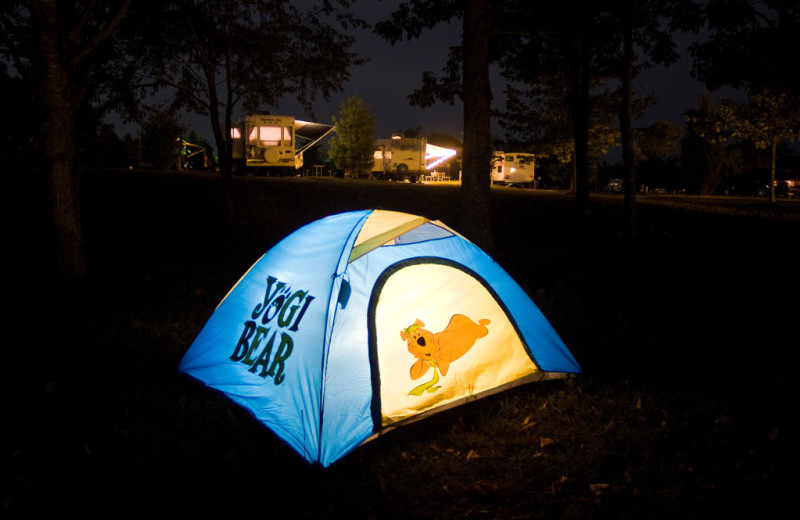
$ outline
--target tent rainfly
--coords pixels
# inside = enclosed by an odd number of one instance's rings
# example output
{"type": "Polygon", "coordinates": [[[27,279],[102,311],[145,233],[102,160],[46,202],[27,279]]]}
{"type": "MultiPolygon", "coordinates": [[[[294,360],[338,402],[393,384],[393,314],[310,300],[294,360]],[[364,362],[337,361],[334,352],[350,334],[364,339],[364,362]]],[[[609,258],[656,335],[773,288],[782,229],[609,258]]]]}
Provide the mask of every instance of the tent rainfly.
{"type": "Polygon", "coordinates": [[[363,210],[332,215],[302,227],[278,243],[249,269],[217,307],[182,359],[179,370],[220,391],[245,408],[311,463],[328,466],[360,445],[391,428],[518,384],[579,373],[580,367],[548,321],[517,283],[482,250],[442,223],[411,214],[380,210],[363,210]]]}

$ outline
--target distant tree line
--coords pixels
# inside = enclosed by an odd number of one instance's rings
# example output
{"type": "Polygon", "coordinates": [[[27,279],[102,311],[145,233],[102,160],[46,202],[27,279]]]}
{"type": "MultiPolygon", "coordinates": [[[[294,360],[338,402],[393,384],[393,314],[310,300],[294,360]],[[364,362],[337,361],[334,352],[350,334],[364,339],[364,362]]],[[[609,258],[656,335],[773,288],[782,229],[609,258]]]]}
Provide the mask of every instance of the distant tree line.
{"type": "MultiPolygon", "coordinates": [[[[778,99],[769,104],[763,99],[748,98],[739,104],[728,99],[716,104],[709,91],[703,91],[696,105],[685,110],[684,124],[666,121],[657,121],[647,126],[633,129],[633,154],[636,171],[635,189],[638,193],[659,192],[711,195],[716,194],[778,196],[788,194],[786,182],[800,178],[800,156],[791,145],[800,126],[797,109],[778,99]]],[[[506,140],[498,139],[497,149],[533,152],[537,154],[537,172],[541,186],[568,188],[574,183],[574,158],[569,147],[566,154],[552,145],[548,132],[542,132],[540,142],[515,138],[510,132],[506,140]]],[[[607,190],[609,181],[625,179],[625,173],[620,163],[611,163],[607,158],[619,139],[619,130],[610,119],[605,127],[595,129],[598,138],[590,138],[590,150],[594,150],[589,182],[592,191],[607,190]]]]}
{"type": "Polygon", "coordinates": [[[105,115],[114,110],[127,120],[142,122],[144,132],[136,138],[138,159],[160,167],[177,158],[179,130],[169,116],[180,109],[209,117],[223,177],[231,180],[231,119],[234,109],[252,110],[275,105],[284,95],[293,95],[308,109],[317,97],[328,99],[348,79],[350,67],[362,61],[352,49],[354,39],[349,30],[365,24],[350,13],[350,0],[323,0],[304,3],[302,7],[285,0],[165,0],[157,3],[126,0],[61,2],[56,0],[0,0],[0,54],[3,58],[0,80],[11,113],[20,115],[18,126],[4,116],[2,158],[42,166],[46,173],[51,232],[56,261],[55,271],[64,279],[81,279],[87,271],[83,240],[79,194],[82,168],[92,161],[116,162],[122,153],[129,159],[131,142],[115,142],[112,130],[103,124],[105,115]],[[96,153],[101,138],[110,140],[117,153],[96,153]],[[167,140],[157,138],[159,133],[173,133],[167,140]],[[164,99],[158,106],[147,105],[154,99],[164,99]]]}
{"type": "MultiPolygon", "coordinates": [[[[794,50],[800,42],[800,6],[791,0],[569,0],[547,3],[507,0],[485,10],[483,30],[489,36],[488,53],[481,58],[497,65],[507,82],[505,110],[496,115],[507,132],[502,141],[519,150],[537,153],[544,172],[553,172],[553,179],[575,189],[577,213],[586,216],[590,212],[589,193],[596,185],[602,158],[612,145],[622,149],[622,165],[617,174],[624,179],[629,238],[635,238],[635,192],[649,183],[681,186],[696,193],[713,193],[721,186],[728,154],[719,152],[753,145],[761,149],[781,150],[779,144],[795,138],[793,119],[760,118],[754,125],[754,110],[709,106],[710,98],[701,99],[695,108],[688,109],[685,134],[680,137],[679,154],[658,152],[650,144],[659,134],[674,143],[678,130],[662,124],[652,128],[636,128],[634,123],[655,100],[649,92],[637,97],[633,86],[636,77],[651,66],[669,66],[679,58],[674,36],[679,32],[692,36],[693,77],[705,82],[711,92],[723,86],[746,89],[755,106],[765,107],[764,92],[769,88],[770,114],[794,114],[800,80],[800,58],[794,50]],[[714,134],[706,131],[715,110],[722,112],[714,134]]],[[[377,25],[377,32],[393,42],[414,38],[441,22],[466,17],[471,5],[488,5],[487,0],[432,0],[401,3],[390,20],[377,25]]],[[[463,45],[452,49],[441,73],[423,72],[420,87],[408,97],[411,103],[422,106],[461,99],[467,111],[474,101],[467,100],[467,86],[475,80],[467,63],[477,55],[468,49],[468,34],[465,28],[463,45]]],[[[487,171],[488,158],[484,153],[476,164],[464,163],[465,178],[487,171]]],[[[482,88],[487,99],[497,94],[482,88]]],[[[485,192],[478,190],[472,195],[483,198],[485,192]]]]}
{"type": "MultiPolygon", "coordinates": [[[[797,138],[797,103],[800,86],[800,6],[792,0],[567,0],[546,4],[520,0],[417,0],[400,3],[390,17],[374,27],[375,32],[393,44],[414,38],[442,22],[462,21],[462,43],[452,48],[440,72],[422,71],[420,87],[409,95],[409,103],[424,107],[436,102],[460,102],[464,108],[461,229],[480,246],[492,250],[488,175],[492,149],[489,120],[495,115],[505,129],[504,143],[540,156],[540,171],[568,183],[574,189],[577,214],[590,215],[590,193],[608,168],[600,161],[612,146],[623,150],[619,174],[624,180],[629,237],[635,238],[635,195],[642,186],[668,186],[711,194],[766,154],[773,179],[786,143],[797,138]],[[633,86],[638,74],[652,66],[668,66],[678,59],[674,35],[680,32],[692,35],[693,76],[705,82],[710,92],[727,85],[748,93],[747,103],[714,105],[708,95],[688,111],[677,154],[673,147],[678,131],[666,123],[638,129],[635,123],[655,100],[650,93],[637,94],[633,86]],[[488,74],[490,63],[498,67],[508,84],[503,111],[491,114],[492,88],[488,74]]],[[[166,162],[173,150],[160,151],[150,139],[160,127],[116,143],[103,118],[112,110],[138,123],[184,111],[208,116],[223,178],[231,181],[231,128],[233,111],[274,106],[283,96],[292,95],[311,111],[313,101],[339,91],[361,58],[354,50],[353,29],[367,26],[351,11],[351,0],[323,0],[299,4],[283,0],[166,0],[156,3],[125,0],[59,2],[55,0],[0,0],[0,77],[6,114],[0,153],[4,160],[40,164],[46,173],[58,272],[65,278],[80,278],[86,272],[78,194],[81,168],[93,160],[109,164],[136,147],[137,160],[146,149],[151,164],[166,162]],[[96,148],[103,138],[118,151],[99,158],[96,148]]]]}

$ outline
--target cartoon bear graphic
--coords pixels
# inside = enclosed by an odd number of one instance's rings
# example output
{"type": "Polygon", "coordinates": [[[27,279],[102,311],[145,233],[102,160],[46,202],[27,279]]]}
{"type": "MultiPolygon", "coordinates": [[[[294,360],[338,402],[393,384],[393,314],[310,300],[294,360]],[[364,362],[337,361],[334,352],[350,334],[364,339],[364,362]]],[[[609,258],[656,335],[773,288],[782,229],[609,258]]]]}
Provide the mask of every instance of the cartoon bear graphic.
{"type": "Polygon", "coordinates": [[[477,324],[468,317],[461,314],[454,314],[444,331],[433,333],[422,327],[426,326],[421,320],[417,319],[414,324],[399,332],[402,340],[407,342],[409,352],[417,358],[410,370],[410,376],[413,381],[422,377],[433,366],[433,380],[417,387],[411,391],[408,395],[420,395],[424,392],[434,392],[441,387],[433,386],[439,381],[439,371],[442,376],[446,375],[452,362],[457,360],[470,350],[477,340],[487,335],[490,320],[481,318],[477,324]]]}

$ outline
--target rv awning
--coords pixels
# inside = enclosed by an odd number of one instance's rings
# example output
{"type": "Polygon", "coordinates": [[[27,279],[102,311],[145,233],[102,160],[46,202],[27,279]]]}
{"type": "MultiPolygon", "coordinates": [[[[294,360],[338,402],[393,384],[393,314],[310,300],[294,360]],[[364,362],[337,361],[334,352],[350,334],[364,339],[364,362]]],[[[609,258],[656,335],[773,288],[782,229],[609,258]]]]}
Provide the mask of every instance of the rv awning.
{"type": "Polygon", "coordinates": [[[302,143],[298,143],[298,153],[303,151],[312,146],[334,131],[334,126],[318,123],[296,120],[295,123],[295,136],[306,140],[302,143]]]}

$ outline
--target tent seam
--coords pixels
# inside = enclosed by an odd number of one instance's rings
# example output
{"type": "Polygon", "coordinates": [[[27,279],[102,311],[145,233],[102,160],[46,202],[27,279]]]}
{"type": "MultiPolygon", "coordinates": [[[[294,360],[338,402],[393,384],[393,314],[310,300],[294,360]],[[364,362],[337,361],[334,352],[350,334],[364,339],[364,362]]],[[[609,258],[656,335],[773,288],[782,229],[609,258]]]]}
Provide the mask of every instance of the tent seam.
{"type": "MultiPolygon", "coordinates": [[[[322,352],[319,403],[318,439],[317,458],[317,462],[322,464],[323,423],[324,419],[325,390],[327,379],[327,363],[333,329],[338,308],[338,301],[331,314],[331,305],[336,278],[340,277],[339,269],[345,254],[348,244],[355,240],[354,235],[356,236],[374,210],[365,210],[368,212],[355,223],[342,247],[336,267],[331,279],[330,290],[327,301],[326,317],[322,352]],[[327,326],[330,322],[331,326],[327,326]]],[[[345,275],[349,263],[345,262],[341,275],[345,275]]]]}

